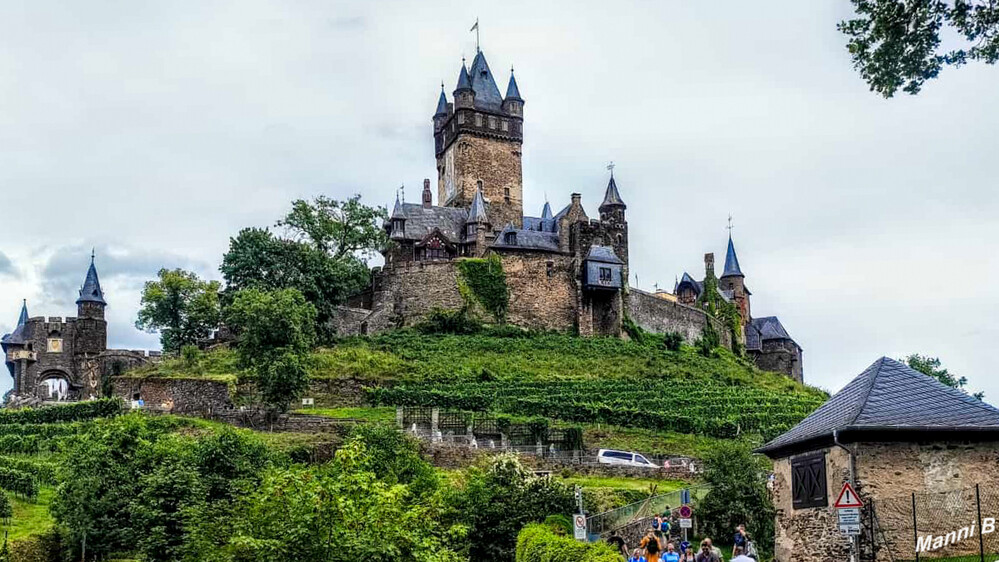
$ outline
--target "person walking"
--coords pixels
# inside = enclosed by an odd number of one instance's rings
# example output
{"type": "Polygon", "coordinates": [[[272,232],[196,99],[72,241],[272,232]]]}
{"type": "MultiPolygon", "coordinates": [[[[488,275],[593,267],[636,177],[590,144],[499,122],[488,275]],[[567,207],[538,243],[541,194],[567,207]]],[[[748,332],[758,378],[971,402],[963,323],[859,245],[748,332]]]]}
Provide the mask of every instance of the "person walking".
{"type": "Polygon", "coordinates": [[[722,562],[720,554],[716,554],[711,542],[710,539],[704,539],[700,545],[700,550],[695,558],[695,562],[722,562]]]}
{"type": "Polygon", "coordinates": [[[749,538],[744,524],[741,524],[736,527],[736,531],[734,537],[734,546],[739,546],[745,548],[749,538]]]}
{"type": "Polygon", "coordinates": [[[646,537],[642,539],[640,546],[645,550],[647,562],[660,562],[660,553],[662,550],[662,545],[660,542],[653,529],[649,529],[646,537]]]}
{"type": "Polygon", "coordinates": [[[633,552],[631,557],[628,558],[628,562],[647,562],[647,560],[642,554],[642,549],[635,548],[633,552]]]}
{"type": "Polygon", "coordinates": [[[619,535],[616,530],[611,532],[611,535],[607,539],[607,543],[609,544],[624,557],[628,557],[628,552],[626,544],[623,538],[619,535]]]}
{"type": "Polygon", "coordinates": [[[661,532],[662,516],[656,515],[652,521],[652,528],[657,537],[662,538],[661,532]]]}
{"type": "Polygon", "coordinates": [[[680,554],[676,551],[673,542],[667,542],[665,549],[661,557],[661,562],[680,562],[680,554]]]}

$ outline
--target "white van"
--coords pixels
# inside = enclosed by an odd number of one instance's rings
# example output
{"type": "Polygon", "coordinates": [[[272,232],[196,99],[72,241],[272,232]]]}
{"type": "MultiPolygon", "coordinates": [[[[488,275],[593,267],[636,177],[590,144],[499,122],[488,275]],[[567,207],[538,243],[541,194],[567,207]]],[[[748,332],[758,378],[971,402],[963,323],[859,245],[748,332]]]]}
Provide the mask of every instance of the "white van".
{"type": "Polygon", "coordinates": [[[597,456],[598,463],[636,467],[649,468],[659,468],[659,466],[651,462],[642,455],[638,453],[614,450],[600,449],[597,456]]]}

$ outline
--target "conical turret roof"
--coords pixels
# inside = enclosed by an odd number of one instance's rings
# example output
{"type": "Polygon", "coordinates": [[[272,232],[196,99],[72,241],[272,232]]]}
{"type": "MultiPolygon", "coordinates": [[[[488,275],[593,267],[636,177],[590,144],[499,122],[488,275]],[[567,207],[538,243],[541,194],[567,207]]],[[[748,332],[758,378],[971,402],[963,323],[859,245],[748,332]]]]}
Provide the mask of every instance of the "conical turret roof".
{"type": "Polygon", "coordinates": [[[611,176],[605,193],[605,197],[599,209],[603,210],[607,207],[618,206],[627,207],[621,198],[613,176],[611,176]]]}
{"type": "Polygon", "coordinates": [[[744,276],[741,270],[735,250],[731,235],[729,237],[725,263],[723,273],[721,277],[734,276],[744,276]]]}
{"type": "Polygon", "coordinates": [[[549,220],[553,219],[553,214],[549,202],[546,201],[544,205],[541,218],[544,220],[549,220]]]}
{"type": "Polygon", "coordinates": [[[523,101],[520,95],[519,89],[515,79],[513,70],[511,67],[511,72],[507,90],[505,100],[512,100],[523,101]]]}
{"type": "Polygon", "coordinates": [[[393,210],[390,216],[390,219],[406,219],[405,215],[398,193],[397,194],[393,210]]]}
{"type": "Polygon", "coordinates": [[[444,89],[443,81],[441,85],[441,90],[437,107],[435,112],[435,116],[447,114],[447,100],[444,89]]]}
{"type": "Polygon", "coordinates": [[[461,67],[455,92],[463,90],[472,90],[472,85],[471,80],[467,69],[463,60],[461,67]]]}
{"type": "Polygon", "coordinates": [[[476,190],[472,204],[469,210],[469,215],[468,222],[477,223],[488,223],[489,221],[486,212],[486,205],[480,189],[476,188],[476,190]]]}
{"type": "Polygon", "coordinates": [[[469,76],[471,80],[471,86],[475,93],[475,106],[492,109],[499,109],[503,101],[488,64],[482,51],[480,51],[476,54],[469,72],[469,76]]]}
{"type": "Polygon", "coordinates": [[[80,295],[75,304],[80,304],[84,302],[93,302],[105,305],[107,304],[104,298],[103,292],[101,288],[94,260],[94,256],[92,254],[92,260],[85,279],[83,286],[80,291],[80,295]]]}
{"type": "Polygon", "coordinates": [[[19,327],[25,325],[27,322],[29,317],[27,308],[26,307],[26,299],[24,299],[22,303],[22,309],[21,309],[17,325],[19,327]]]}

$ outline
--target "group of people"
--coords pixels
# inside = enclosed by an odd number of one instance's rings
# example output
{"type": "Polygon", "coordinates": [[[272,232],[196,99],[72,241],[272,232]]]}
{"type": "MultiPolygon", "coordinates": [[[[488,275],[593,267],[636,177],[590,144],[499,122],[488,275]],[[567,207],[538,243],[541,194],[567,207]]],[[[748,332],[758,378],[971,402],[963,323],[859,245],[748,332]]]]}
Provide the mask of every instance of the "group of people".
{"type": "MultiPolygon", "coordinates": [[[[623,539],[614,532],[607,541],[615,546],[629,562],[725,562],[721,550],[713,544],[711,538],[704,538],[700,543],[699,548],[684,540],[674,542],[670,537],[671,524],[668,517],[656,516],[653,521],[653,525],[641,540],[638,547],[629,552],[623,539]]],[[[728,562],[758,562],[758,555],[744,525],[739,525],[734,535],[732,557],[728,562]]]]}

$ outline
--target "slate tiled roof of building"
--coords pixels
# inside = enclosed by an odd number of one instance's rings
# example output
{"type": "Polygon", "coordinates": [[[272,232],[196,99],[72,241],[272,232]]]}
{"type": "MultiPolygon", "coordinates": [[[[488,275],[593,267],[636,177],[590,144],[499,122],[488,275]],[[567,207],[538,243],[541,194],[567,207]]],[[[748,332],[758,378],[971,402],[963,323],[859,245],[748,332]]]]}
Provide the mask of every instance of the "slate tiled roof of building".
{"type": "Polygon", "coordinates": [[[619,264],[623,264],[623,261],[618,258],[611,247],[599,245],[592,245],[586,260],[597,261],[604,263],[619,264]]]}
{"type": "Polygon", "coordinates": [[[468,222],[487,223],[489,222],[486,210],[486,204],[480,189],[476,188],[471,207],[468,212],[468,222]]]}
{"type": "Polygon", "coordinates": [[[942,431],[993,431],[999,434],[999,409],[884,356],[877,361],[833,396],[822,406],[789,431],[757,450],[775,457],[795,446],[832,438],[833,431],[894,431],[907,430],[917,432],[942,431]]]}
{"type": "Polygon", "coordinates": [[[606,190],[604,199],[599,208],[602,210],[607,207],[615,206],[626,207],[620,195],[613,176],[611,176],[606,190]]]}
{"type": "Polygon", "coordinates": [[[76,302],[78,304],[85,302],[93,302],[105,305],[107,304],[104,299],[97,272],[93,258],[88,271],[84,284],[80,291],[80,295],[76,302]]]}
{"type": "Polygon", "coordinates": [[[752,318],[745,331],[746,335],[746,350],[761,350],[763,341],[784,339],[794,341],[780,321],[776,316],[752,318]]]}
{"type": "Polygon", "coordinates": [[[9,344],[23,344],[25,341],[24,335],[25,325],[28,320],[28,312],[26,306],[26,300],[23,300],[22,307],[15,330],[11,334],[6,334],[0,339],[0,343],[9,344]]]}
{"type": "Polygon", "coordinates": [[[442,81],[441,88],[441,92],[439,98],[438,104],[435,112],[435,116],[443,115],[447,115],[447,99],[444,90],[444,85],[442,81]]]}
{"type": "Polygon", "coordinates": [[[461,68],[459,71],[459,76],[456,87],[456,92],[460,90],[472,89],[471,82],[467,69],[463,59],[461,68]]]}
{"type": "Polygon", "coordinates": [[[469,76],[471,80],[471,86],[475,93],[474,105],[478,108],[486,109],[496,111],[500,110],[503,99],[495,82],[494,78],[483,53],[480,51],[476,54],[469,72],[469,76]]]}
{"type": "Polygon", "coordinates": [[[507,100],[512,100],[523,101],[520,95],[519,90],[514,75],[513,69],[511,67],[511,73],[505,98],[507,100]]]}
{"type": "Polygon", "coordinates": [[[403,239],[421,240],[436,228],[452,242],[460,241],[468,218],[468,213],[465,209],[459,208],[433,206],[425,209],[422,204],[408,203],[400,203],[396,206],[399,216],[394,208],[392,218],[405,218],[404,226],[403,239]]]}
{"type": "Polygon", "coordinates": [[[684,272],[680,281],[676,284],[675,291],[678,292],[683,287],[688,285],[692,287],[699,296],[703,289],[701,283],[696,281],[686,272],[684,272]]]}
{"type": "Polygon", "coordinates": [[[722,277],[731,276],[744,276],[741,270],[734,246],[731,236],[729,236],[726,258],[722,277]]]}
{"type": "Polygon", "coordinates": [[[511,225],[507,225],[496,239],[492,246],[493,248],[504,249],[542,250],[547,251],[559,251],[559,236],[555,233],[523,229],[515,229],[511,225]],[[514,233],[515,243],[510,243],[508,234],[514,233]]]}

